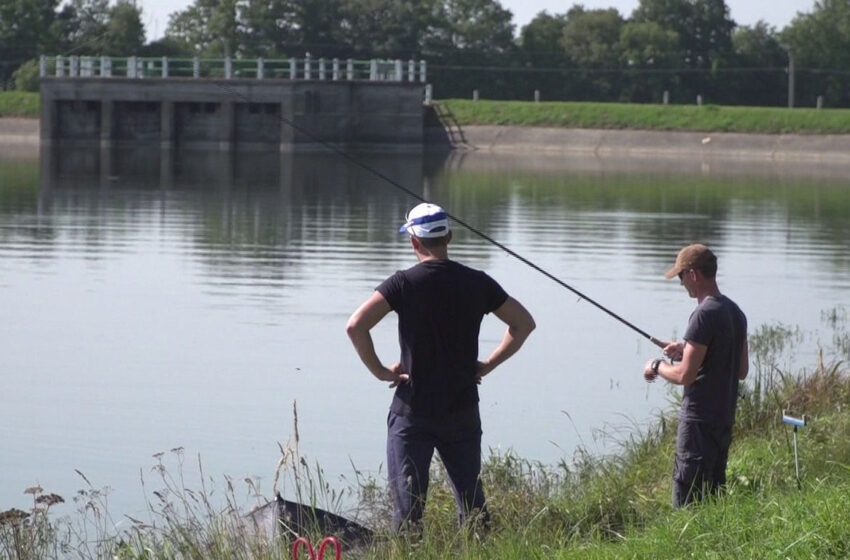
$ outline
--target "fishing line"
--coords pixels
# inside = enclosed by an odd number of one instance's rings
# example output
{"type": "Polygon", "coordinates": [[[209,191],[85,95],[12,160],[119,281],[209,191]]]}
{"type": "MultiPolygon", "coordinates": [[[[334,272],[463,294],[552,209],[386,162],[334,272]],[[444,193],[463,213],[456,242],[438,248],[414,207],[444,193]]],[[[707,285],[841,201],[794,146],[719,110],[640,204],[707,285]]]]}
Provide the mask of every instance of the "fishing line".
{"type": "MultiPolygon", "coordinates": [[[[647,339],[660,348],[664,347],[664,343],[586,295],[535,263],[453,214],[446,212],[448,217],[468,230],[556,283],[589,303],[647,339]]],[[[278,115],[280,120],[296,131],[306,136],[323,147],[340,156],[361,169],[372,174],[411,197],[421,202],[430,202],[423,197],[394,180],[385,174],[363,162],[346,151],[330,143],[319,138],[308,130],[298,125],[282,115],[278,115]]],[[[218,87],[251,104],[251,99],[241,93],[225,85],[217,83],[218,87]]]]}

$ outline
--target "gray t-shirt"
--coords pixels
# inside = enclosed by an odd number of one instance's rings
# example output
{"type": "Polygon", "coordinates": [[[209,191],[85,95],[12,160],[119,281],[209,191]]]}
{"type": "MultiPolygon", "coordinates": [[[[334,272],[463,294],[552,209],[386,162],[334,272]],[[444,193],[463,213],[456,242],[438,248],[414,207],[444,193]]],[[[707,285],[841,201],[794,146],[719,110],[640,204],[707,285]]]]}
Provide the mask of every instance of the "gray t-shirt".
{"type": "Polygon", "coordinates": [[[747,319],[739,307],[730,299],[722,295],[718,297],[707,297],[697,307],[692,314],[683,338],[689,342],[707,346],[706,355],[698,370],[696,381],[685,388],[680,413],[680,419],[707,423],[718,426],[733,426],[735,417],[741,361],[747,330],[747,319]]]}

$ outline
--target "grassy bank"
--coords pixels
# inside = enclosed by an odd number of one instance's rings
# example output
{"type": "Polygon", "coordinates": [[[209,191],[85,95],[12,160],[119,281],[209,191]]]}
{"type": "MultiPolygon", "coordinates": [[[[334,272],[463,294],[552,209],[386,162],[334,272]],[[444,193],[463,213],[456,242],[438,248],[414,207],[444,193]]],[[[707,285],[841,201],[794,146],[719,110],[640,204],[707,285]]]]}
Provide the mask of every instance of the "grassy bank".
{"type": "MultiPolygon", "coordinates": [[[[805,339],[795,330],[782,325],[764,326],[751,334],[751,374],[741,398],[725,493],[718,498],[679,511],[670,508],[670,475],[676,423],[672,409],[649,427],[624,437],[618,452],[600,458],[580,449],[557,465],[541,465],[509,453],[491,453],[482,475],[494,520],[486,532],[474,527],[457,530],[453,499],[439,465],[434,470],[423,535],[419,540],[387,536],[390,508],[384,486],[374,479],[358,479],[348,491],[358,499],[360,521],[376,530],[380,537],[368,545],[344,548],[343,558],[489,559],[742,558],[843,558],[850,555],[850,535],[845,526],[850,512],[850,407],[850,370],[843,369],[839,360],[850,357],[847,309],[837,308],[823,315],[825,322],[833,327],[832,346],[809,369],[793,373],[781,371],[782,359],[805,339]],[[780,421],[783,409],[811,420],[798,436],[802,469],[800,480],[795,476],[791,429],[780,421]]],[[[80,515],[73,521],[53,519],[49,509],[58,499],[41,489],[30,489],[34,504],[30,512],[8,510],[0,514],[0,558],[54,558],[60,549],[82,558],[175,558],[212,559],[289,557],[288,546],[282,539],[268,540],[253,534],[239,516],[233,481],[227,480],[224,502],[210,503],[213,490],[202,481],[200,488],[187,489],[182,450],[172,450],[177,458],[178,472],[170,472],[161,461],[154,470],[156,481],[149,481],[150,519],[136,520],[119,532],[111,526],[102,495],[90,487],[74,498],[80,515]]],[[[285,497],[333,510],[341,498],[322,477],[321,470],[297,455],[297,419],[295,449],[282,449],[281,484],[285,497]]],[[[249,482],[249,494],[257,491],[249,482]]]]}
{"type": "Polygon", "coordinates": [[[786,133],[809,134],[850,134],[850,109],[798,109],[755,107],[731,107],[711,105],[700,106],[599,103],[492,101],[477,101],[452,99],[438,102],[449,110],[460,125],[498,125],[511,126],[694,131],[732,132],[773,134],[786,133]]]}
{"type": "Polygon", "coordinates": [[[28,92],[6,91],[0,91],[0,118],[5,117],[15,117],[38,118],[40,111],[40,94],[28,92]]]}
{"type": "MultiPolygon", "coordinates": [[[[850,109],[797,109],[789,110],[784,108],[704,106],[623,104],[615,103],[543,102],[538,103],[522,101],[478,101],[451,99],[439,101],[440,105],[448,109],[460,125],[495,125],[537,127],[563,127],[586,128],[733,132],[773,134],[786,133],[809,134],[850,134],[850,109]]],[[[38,93],[0,91],[0,117],[24,117],[35,118],[39,117],[40,97],[38,93]]]]}

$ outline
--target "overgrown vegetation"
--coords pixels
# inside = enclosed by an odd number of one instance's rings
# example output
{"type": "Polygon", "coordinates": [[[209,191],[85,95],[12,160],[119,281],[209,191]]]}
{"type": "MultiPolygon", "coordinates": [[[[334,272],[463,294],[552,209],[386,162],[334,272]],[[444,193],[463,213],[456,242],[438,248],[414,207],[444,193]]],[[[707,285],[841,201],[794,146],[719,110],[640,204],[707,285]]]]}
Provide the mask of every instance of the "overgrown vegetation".
{"type": "MultiPolygon", "coordinates": [[[[472,527],[458,530],[453,499],[440,466],[436,464],[422,538],[399,538],[386,535],[390,507],[385,489],[375,479],[356,479],[345,495],[359,502],[359,519],[380,534],[370,545],[345,549],[345,558],[490,559],[569,558],[843,558],[850,554],[850,535],[845,528],[850,506],[846,496],[850,488],[850,372],[842,366],[848,355],[846,345],[820,348],[813,368],[791,374],[781,368],[786,356],[795,354],[804,340],[797,329],[781,324],[764,326],[751,333],[751,377],[742,393],[725,494],[681,511],[670,508],[670,475],[676,419],[673,411],[659,417],[655,423],[623,440],[617,453],[595,457],[582,448],[556,466],[527,461],[511,453],[491,453],[482,472],[494,521],[488,530],[472,527]],[[782,410],[806,415],[810,423],[799,432],[800,478],[795,475],[791,428],[781,422],[782,410]]],[[[132,520],[132,528],[116,533],[105,507],[104,495],[90,486],[76,497],[78,518],[53,520],[49,507],[60,498],[37,488],[26,490],[35,497],[32,511],[9,510],[0,514],[0,558],[54,558],[66,553],[83,558],[288,558],[287,540],[264,538],[249,527],[238,504],[235,482],[227,479],[223,500],[199,468],[201,488],[188,489],[182,450],[175,448],[176,471],[169,471],[161,454],[155,468],[157,489],[148,491],[150,520],[132,520]]],[[[284,448],[276,482],[290,498],[329,509],[339,508],[344,500],[297,451],[297,422],[294,448],[284,448]]],[[[846,340],[847,309],[838,306],[822,315],[832,341],[846,340]]],[[[257,493],[252,481],[247,480],[248,496],[257,493]]]]}
{"type": "Polygon", "coordinates": [[[39,116],[40,110],[40,96],[38,93],[13,91],[0,91],[0,117],[20,117],[35,118],[39,116]]]}

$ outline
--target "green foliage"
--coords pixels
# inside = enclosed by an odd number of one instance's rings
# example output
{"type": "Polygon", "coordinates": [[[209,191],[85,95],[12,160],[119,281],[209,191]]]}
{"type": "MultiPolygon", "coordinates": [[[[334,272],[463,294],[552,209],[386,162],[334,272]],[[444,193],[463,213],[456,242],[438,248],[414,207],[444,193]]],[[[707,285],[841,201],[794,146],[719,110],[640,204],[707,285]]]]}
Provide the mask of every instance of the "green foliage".
{"type": "Polygon", "coordinates": [[[13,74],[13,78],[15,85],[15,90],[23,92],[38,92],[40,83],[40,74],[39,61],[34,58],[19,67],[13,74]]]}

